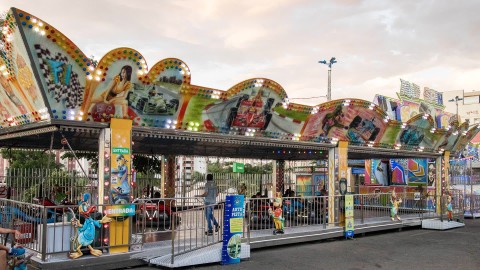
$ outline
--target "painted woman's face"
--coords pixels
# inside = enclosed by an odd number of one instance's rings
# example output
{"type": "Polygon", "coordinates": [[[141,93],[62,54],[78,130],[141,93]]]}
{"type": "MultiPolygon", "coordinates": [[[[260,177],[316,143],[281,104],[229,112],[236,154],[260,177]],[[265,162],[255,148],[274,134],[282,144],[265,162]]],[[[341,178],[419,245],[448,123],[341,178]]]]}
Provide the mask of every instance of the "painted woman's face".
{"type": "Polygon", "coordinates": [[[126,78],[127,73],[125,68],[124,67],[121,71],[121,76],[123,79],[127,79],[126,78]]]}

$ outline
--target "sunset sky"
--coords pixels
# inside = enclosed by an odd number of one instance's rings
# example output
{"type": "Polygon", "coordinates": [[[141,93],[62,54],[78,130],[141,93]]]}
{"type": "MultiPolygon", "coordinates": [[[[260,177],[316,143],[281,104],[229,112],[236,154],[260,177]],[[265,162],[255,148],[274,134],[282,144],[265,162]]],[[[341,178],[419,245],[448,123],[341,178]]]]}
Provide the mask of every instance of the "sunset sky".
{"type": "Polygon", "coordinates": [[[400,86],[400,78],[440,91],[461,90],[470,91],[479,90],[480,66],[480,15],[480,1],[422,1],[368,1],[346,0],[329,1],[277,0],[228,0],[156,1],[92,0],[72,1],[50,0],[37,1],[31,0],[1,0],[0,10],[4,11],[13,6],[31,13],[60,30],[74,42],[88,55],[99,59],[110,50],[119,47],[131,47],[142,53],[150,67],[160,60],[170,57],[180,58],[189,66],[192,73],[192,84],[225,90],[246,79],[260,77],[272,79],[282,85],[293,102],[314,105],[326,101],[327,85],[328,67],[317,62],[335,56],[339,62],[332,67],[332,98],[357,98],[372,100],[376,93],[394,97],[400,86]]]}

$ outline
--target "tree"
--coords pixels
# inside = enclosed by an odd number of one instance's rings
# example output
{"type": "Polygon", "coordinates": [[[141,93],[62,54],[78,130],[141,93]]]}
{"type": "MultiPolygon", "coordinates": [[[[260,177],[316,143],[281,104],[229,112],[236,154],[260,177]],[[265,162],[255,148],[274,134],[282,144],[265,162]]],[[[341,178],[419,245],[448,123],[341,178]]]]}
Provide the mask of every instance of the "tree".
{"type": "Polygon", "coordinates": [[[227,163],[220,163],[220,162],[217,158],[217,161],[213,163],[208,163],[207,167],[207,171],[210,173],[227,173],[232,171],[232,169],[228,167],[227,163]]]}
{"type": "MultiPolygon", "coordinates": [[[[151,155],[153,156],[141,155],[134,155],[133,162],[133,168],[138,172],[136,173],[144,174],[161,173],[161,156],[151,155]]],[[[98,168],[98,153],[77,153],[74,156],[72,152],[67,152],[62,155],[62,159],[69,158],[75,158],[75,156],[80,159],[83,158],[87,159],[90,163],[92,168],[98,168]]]]}
{"type": "Polygon", "coordinates": [[[55,162],[55,154],[50,154],[44,151],[32,150],[20,150],[2,149],[1,154],[4,158],[9,160],[9,168],[14,169],[42,168],[49,169],[59,169],[63,166],[55,162]]]}

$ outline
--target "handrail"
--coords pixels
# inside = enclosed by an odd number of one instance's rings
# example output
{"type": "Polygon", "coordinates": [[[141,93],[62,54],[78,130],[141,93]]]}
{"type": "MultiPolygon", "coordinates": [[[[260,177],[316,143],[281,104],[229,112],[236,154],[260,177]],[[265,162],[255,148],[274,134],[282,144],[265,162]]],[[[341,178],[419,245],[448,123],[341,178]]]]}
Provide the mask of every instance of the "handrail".
{"type": "Polygon", "coordinates": [[[173,265],[176,256],[202,248],[213,245],[222,241],[223,235],[221,228],[223,218],[224,204],[222,203],[211,204],[213,205],[194,207],[189,209],[176,211],[173,219],[177,221],[172,225],[171,262],[173,265]],[[207,207],[213,207],[214,216],[218,224],[220,229],[212,234],[207,234],[206,229],[205,231],[206,218],[204,213],[207,207]],[[193,244],[191,236],[193,230],[195,233],[195,241],[193,244]],[[198,229],[206,232],[205,233],[201,232],[199,237],[198,229]],[[194,224],[194,226],[190,226],[190,224],[194,224]],[[199,223],[201,226],[197,227],[199,223]]]}

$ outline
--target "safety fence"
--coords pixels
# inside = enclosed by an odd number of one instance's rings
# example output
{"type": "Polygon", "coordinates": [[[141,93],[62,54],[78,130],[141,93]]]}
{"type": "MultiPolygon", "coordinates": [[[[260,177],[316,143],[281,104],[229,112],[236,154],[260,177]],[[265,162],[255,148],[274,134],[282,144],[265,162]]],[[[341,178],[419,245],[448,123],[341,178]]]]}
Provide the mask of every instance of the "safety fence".
{"type": "MultiPolygon", "coordinates": [[[[113,248],[123,247],[129,250],[137,250],[147,247],[152,243],[161,243],[165,250],[165,254],[170,254],[173,262],[175,256],[217,243],[222,241],[222,232],[224,204],[220,203],[211,206],[212,214],[220,226],[216,232],[216,226],[212,223],[212,231],[210,235],[205,213],[207,210],[202,198],[172,198],[138,199],[133,204],[134,214],[131,218],[119,217],[112,217],[112,223],[105,223],[93,233],[94,238],[91,244],[92,248],[106,253],[113,248]],[[111,237],[114,235],[130,235],[125,238],[111,237]]],[[[81,233],[75,225],[75,218],[83,225],[86,218],[90,217],[95,220],[101,220],[105,210],[112,205],[97,205],[97,211],[85,216],[79,215],[77,205],[60,205],[50,206],[0,199],[0,227],[18,229],[24,236],[17,242],[38,255],[41,260],[46,261],[53,255],[75,252],[74,241],[81,233]]],[[[344,196],[307,196],[305,197],[283,197],[281,206],[286,234],[292,228],[312,226],[319,230],[334,226],[341,226],[340,219],[330,220],[329,207],[337,206],[344,210],[344,196]]],[[[447,205],[449,201],[446,196],[420,195],[413,193],[398,195],[398,216],[402,219],[412,219],[447,218],[447,205]],[[441,209],[437,211],[435,202],[440,200],[441,209]]],[[[392,199],[390,193],[353,194],[355,224],[372,224],[392,220],[392,199]]],[[[251,232],[274,229],[274,197],[246,198],[245,209],[244,236],[248,241],[251,232]]],[[[465,208],[464,200],[460,194],[452,194],[450,201],[455,219],[462,219],[465,208]]],[[[477,205],[480,199],[477,195],[470,203],[477,205]]],[[[89,249],[82,249],[84,253],[89,249]]],[[[338,215],[342,215],[342,209],[338,215]]]]}
{"type": "Polygon", "coordinates": [[[480,214],[480,195],[472,194],[467,194],[465,197],[465,211],[466,215],[469,214],[473,217],[479,216],[480,214]]]}
{"type": "MultiPolygon", "coordinates": [[[[391,193],[357,194],[352,195],[354,203],[354,214],[355,224],[364,224],[404,219],[425,219],[436,218],[447,219],[447,196],[419,195],[411,192],[398,195],[398,209],[396,209],[397,215],[392,216],[392,207],[393,203],[391,193]],[[436,205],[436,200],[441,200],[442,209],[437,212],[436,205]]],[[[332,201],[331,203],[328,196],[283,197],[281,206],[284,224],[285,229],[306,226],[316,226],[320,228],[325,228],[329,225],[340,226],[340,220],[329,220],[329,207],[338,204],[340,211],[339,216],[344,212],[344,197],[339,195],[331,197],[332,201]]],[[[247,225],[250,231],[267,230],[274,228],[274,198],[247,198],[246,213],[247,225]]],[[[462,197],[458,194],[452,196],[451,203],[454,217],[458,219],[463,219],[464,205],[462,197]]]]}
{"type": "MultiPolygon", "coordinates": [[[[135,209],[135,214],[131,218],[121,217],[112,217],[111,223],[104,223],[98,228],[91,232],[83,232],[77,228],[82,227],[88,217],[102,222],[103,214],[111,205],[96,205],[97,210],[85,216],[79,214],[78,206],[68,205],[47,206],[4,199],[0,199],[0,226],[4,228],[14,228],[21,232],[22,238],[17,240],[18,244],[37,254],[42,261],[48,261],[52,256],[76,253],[76,239],[81,238],[82,233],[92,233],[95,237],[90,244],[94,250],[99,250],[105,253],[110,249],[125,247],[129,250],[139,250],[146,244],[155,242],[170,246],[172,258],[178,255],[217,243],[222,240],[222,232],[224,204],[222,203],[211,205],[212,215],[219,226],[212,223],[212,234],[208,234],[208,227],[205,214],[207,210],[201,198],[187,198],[159,199],[141,199],[132,204],[135,209]],[[178,206],[180,201],[187,204],[190,200],[197,202],[201,201],[203,206],[187,208],[178,206]],[[126,232],[129,237],[123,238],[126,232]],[[82,224],[78,227],[77,220],[82,224]]],[[[84,246],[81,250],[84,254],[91,251],[84,246]]],[[[6,238],[4,234],[0,238],[6,238]]]]}

